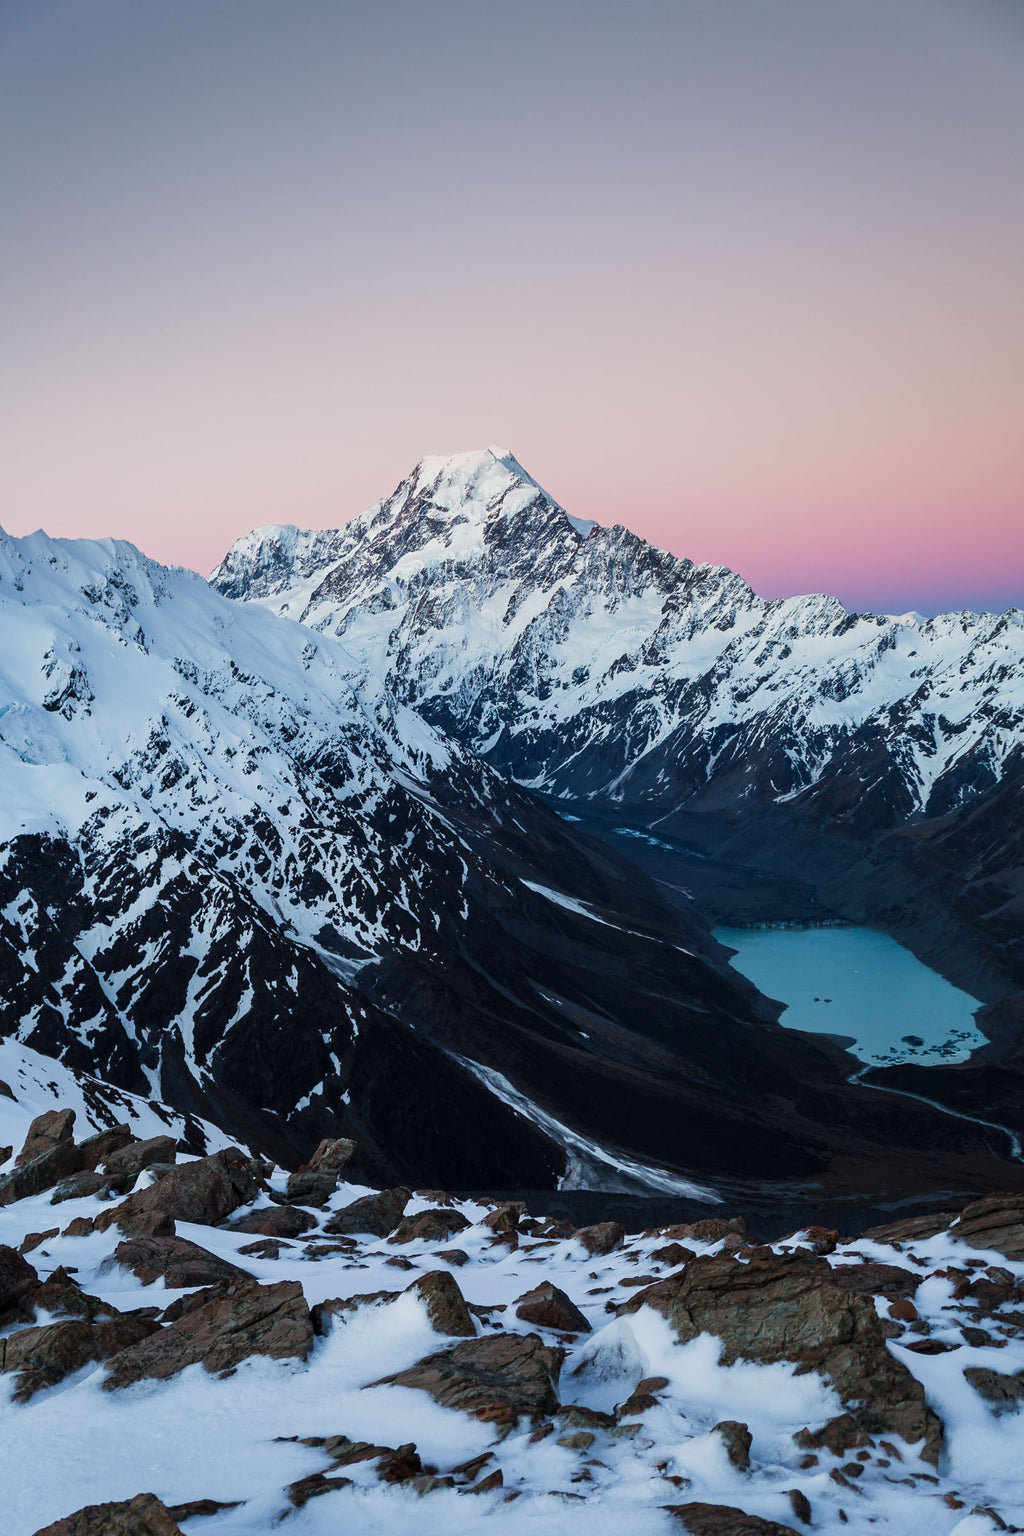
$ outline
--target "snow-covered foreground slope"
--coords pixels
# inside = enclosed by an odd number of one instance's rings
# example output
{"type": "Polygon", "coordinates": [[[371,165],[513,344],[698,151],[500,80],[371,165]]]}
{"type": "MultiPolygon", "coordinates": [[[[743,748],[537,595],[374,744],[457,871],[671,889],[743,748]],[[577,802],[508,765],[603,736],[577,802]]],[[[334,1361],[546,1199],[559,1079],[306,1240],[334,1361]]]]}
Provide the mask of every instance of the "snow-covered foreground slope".
{"type": "Polygon", "coordinates": [[[842,792],[830,814],[860,831],[892,825],[917,812],[941,814],[998,782],[1010,763],[1021,763],[1024,734],[1024,614],[951,613],[932,619],[850,614],[833,598],[817,595],[765,602],[728,569],[674,558],[617,525],[610,530],[568,517],[507,452],[492,451],[424,460],[389,498],[336,532],[265,527],[237,541],[212,579],[218,589],[337,636],[402,699],[522,781],[560,794],[597,796],[673,807],[730,805],[748,796],[784,802],[819,787],[842,792]]]}
{"type": "MultiPolygon", "coordinates": [[[[368,1186],[342,1182],[323,1207],[289,1206],[283,1174],[247,1200],[236,1193],[218,1224],[168,1215],[219,1163],[215,1158],[143,1171],[121,1206],[94,1196],[53,1201],[49,1190],[0,1208],[0,1334],[0,1440],[4,1452],[4,1536],[28,1536],[77,1510],[150,1493],[174,1512],[166,1528],[194,1536],[269,1536],[272,1531],[433,1536],[479,1532],[696,1533],[877,1532],[900,1536],[985,1536],[1024,1522],[1024,1345],[1018,1299],[1024,1291],[1024,1207],[1012,1201],[842,1242],[820,1228],[762,1245],[733,1220],[629,1234],[611,1224],[579,1229],[518,1208],[394,1190],[388,1217],[368,1186]],[[306,1228],[299,1237],[257,1236],[261,1221],[306,1228]],[[163,1222],[162,1236],[145,1236],[139,1215],[163,1222]],[[264,1322],[242,1337],[238,1319],[259,1314],[264,1322]]],[[[137,1532],[115,1509],[89,1531],[137,1532]]]]}

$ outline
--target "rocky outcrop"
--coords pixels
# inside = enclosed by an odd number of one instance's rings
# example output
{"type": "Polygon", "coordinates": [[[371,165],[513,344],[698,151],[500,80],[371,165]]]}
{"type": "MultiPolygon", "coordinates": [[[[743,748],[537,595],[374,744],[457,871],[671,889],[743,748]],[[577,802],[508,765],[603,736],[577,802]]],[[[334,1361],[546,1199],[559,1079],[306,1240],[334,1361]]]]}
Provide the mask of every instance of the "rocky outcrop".
{"type": "Polygon", "coordinates": [[[162,1277],[168,1289],[210,1285],[221,1282],[232,1283],[249,1278],[246,1271],[196,1244],[178,1236],[164,1237],[140,1237],[120,1242],[109,1262],[130,1270],[146,1286],[162,1277]]]}
{"type": "Polygon", "coordinates": [[[941,1422],[925,1402],[923,1389],[907,1369],[889,1354],[872,1300],[839,1287],[827,1262],[804,1252],[777,1256],[770,1250],[754,1250],[759,1255],[742,1264],[727,1256],[695,1258],[679,1273],[641,1290],[618,1310],[621,1316],[648,1304],[667,1318],[682,1343],[707,1332],[722,1339],[725,1364],[742,1358],[768,1362],[790,1361],[823,1373],[833,1383],[856,1423],[869,1434],[898,1434],[911,1443],[922,1443],[922,1457],[937,1462],[942,1436],[941,1422]]]}
{"type": "Polygon", "coordinates": [[[512,1426],[522,1414],[535,1418],[553,1413],[558,1408],[557,1387],[565,1350],[545,1344],[536,1334],[488,1336],[472,1340],[426,1357],[410,1368],[382,1379],[373,1385],[396,1384],[425,1391],[440,1405],[460,1410],[486,1422],[512,1426]]]}
{"type": "Polygon", "coordinates": [[[125,1217],[157,1211],[170,1219],[214,1226],[221,1222],[240,1206],[254,1200],[264,1186],[263,1165],[232,1147],[206,1157],[170,1168],[152,1185],[131,1195],[115,1214],[119,1227],[125,1217]]]}
{"type": "Polygon", "coordinates": [[[30,1320],[32,1313],[28,1310],[30,1294],[38,1285],[38,1276],[36,1271],[17,1250],[7,1245],[0,1245],[0,1329],[13,1322],[30,1320]]]}
{"type": "Polygon", "coordinates": [[[793,1527],[748,1514],[736,1507],[698,1502],[664,1506],[680,1523],[683,1529],[692,1536],[798,1536],[793,1527]]]}
{"type": "Polygon", "coordinates": [[[443,1270],[429,1271],[415,1280],[407,1289],[423,1302],[432,1328],[440,1334],[476,1338],[476,1329],[459,1286],[449,1272],[443,1270]]]}
{"type": "Polygon", "coordinates": [[[91,1322],[83,1318],[74,1318],[41,1326],[22,1329],[0,1343],[0,1371],[18,1374],[13,1395],[15,1401],[25,1402],[41,1389],[55,1385],[67,1375],[90,1363],[107,1360],[159,1331],[159,1325],[151,1318],[130,1313],[117,1314],[105,1321],[91,1322]]]}
{"type": "Polygon", "coordinates": [[[253,1210],[230,1224],[230,1231],[261,1235],[272,1238],[290,1240],[296,1238],[316,1225],[315,1219],[308,1211],[294,1205],[271,1205],[253,1210]]]}
{"type": "Polygon", "coordinates": [[[153,1164],[172,1164],[176,1162],[178,1147],[176,1139],[165,1134],[143,1140],[137,1140],[111,1153],[104,1162],[104,1168],[107,1173],[134,1182],[138,1175],[153,1164]]]}
{"type": "Polygon", "coordinates": [[[118,1354],[103,1385],[106,1390],[114,1390],[146,1378],[165,1379],[198,1362],[213,1373],[230,1371],[250,1356],[261,1355],[277,1359],[306,1359],[313,1345],[313,1327],[300,1284],[293,1280],[271,1285],[240,1284],[205,1302],[142,1342],[118,1354]]]}
{"type": "Polygon", "coordinates": [[[403,1219],[387,1239],[390,1243],[399,1245],[415,1242],[427,1242],[446,1241],[457,1232],[467,1229],[471,1223],[461,1212],[450,1208],[438,1207],[425,1210],[403,1219]]]}
{"type": "Polygon", "coordinates": [[[536,1326],[573,1333],[591,1332],[589,1323],[583,1314],[565,1292],[549,1281],[545,1281],[519,1298],[515,1306],[516,1316],[536,1326]]]}
{"type": "Polygon", "coordinates": [[[951,1236],[977,1249],[993,1249],[1015,1263],[1024,1260],[1024,1199],[1020,1195],[996,1194],[968,1205],[950,1227],[951,1236]]]}
{"type": "Polygon", "coordinates": [[[287,1188],[288,1199],[296,1204],[323,1207],[337,1188],[340,1175],[351,1159],[355,1149],[355,1142],[344,1138],[322,1139],[313,1156],[289,1177],[287,1188]]]}
{"type": "Polygon", "coordinates": [[[605,1256],[621,1245],[625,1236],[625,1228],[618,1222],[606,1221],[576,1230],[572,1236],[582,1244],[588,1253],[597,1256],[605,1256]]]}
{"type": "Polygon", "coordinates": [[[183,1536],[179,1526],[165,1505],[152,1493],[143,1493],[128,1501],[90,1505],[37,1531],[34,1536],[183,1536]]]}
{"type": "Polygon", "coordinates": [[[73,1140],[73,1130],[76,1114],[74,1110],[67,1108],[48,1111],[34,1118],[29,1127],[25,1142],[16,1159],[17,1166],[36,1159],[61,1143],[73,1140]]]}
{"type": "Polygon", "coordinates": [[[324,1226],[324,1232],[330,1235],[367,1234],[383,1238],[396,1229],[412,1193],[404,1187],[383,1190],[357,1199],[337,1212],[324,1226]]]}

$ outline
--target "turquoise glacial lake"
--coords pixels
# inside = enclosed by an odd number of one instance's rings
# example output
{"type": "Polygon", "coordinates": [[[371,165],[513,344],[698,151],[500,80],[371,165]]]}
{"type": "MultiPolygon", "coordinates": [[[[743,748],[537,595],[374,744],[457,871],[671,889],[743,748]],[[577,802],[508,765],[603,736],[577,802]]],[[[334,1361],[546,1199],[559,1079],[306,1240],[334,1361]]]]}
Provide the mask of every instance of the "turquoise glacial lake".
{"type": "Polygon", "coordinates": [[[981,1003],[942,978],[889,936],[867,928],[752,929],[723,927],[715,930],[715,938],[737,952],[730,963],[769,997],[787,1005],[779,1021],[783,1026],[841,1037],[846,1048],[864,1063],[890,1065],[910,1061],[924,1065],[962,1062],[985,1041],[972,1016],[981,1003]]]}

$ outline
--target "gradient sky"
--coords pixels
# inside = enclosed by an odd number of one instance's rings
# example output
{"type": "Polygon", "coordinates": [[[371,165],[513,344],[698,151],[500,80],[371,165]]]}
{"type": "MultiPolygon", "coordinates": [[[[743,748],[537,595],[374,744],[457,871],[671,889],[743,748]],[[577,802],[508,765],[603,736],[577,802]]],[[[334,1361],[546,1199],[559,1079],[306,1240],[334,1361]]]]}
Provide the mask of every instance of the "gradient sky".
{"type": "Polygon", "coordinates": [[[1024,604],[1024,4],[1010,0],[271,0],[0,0],[0,421],[0,523],[11,532],[127,536],[152,555],[208,571],[236,535],[268,521],[335,526],[391,490],[420,456],[502,443],[575,515],[624,524],[678,553],[733,565],[767,596],[827,589],[854,607],[894,610],[1024,604]]]}

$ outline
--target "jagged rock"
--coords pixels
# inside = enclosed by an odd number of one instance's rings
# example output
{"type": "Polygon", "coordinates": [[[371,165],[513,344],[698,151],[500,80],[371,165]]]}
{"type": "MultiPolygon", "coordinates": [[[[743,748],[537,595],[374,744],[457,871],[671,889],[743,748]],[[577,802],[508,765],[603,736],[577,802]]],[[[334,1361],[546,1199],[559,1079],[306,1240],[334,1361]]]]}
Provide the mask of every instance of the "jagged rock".
{"type": "Polygon", "coordinates": [[[21,1199],[36,1195],[52,1188],[63,1180],[83,1170],[84,1161],[81,1148],[71,1140],[65,1139],[57,1142],[32,1159],[18,1164],[11,1172],[0,1179],[0,1207],[10,1205],[21,1199]]]}
{"type": "Polygon", "coordinates": [[[111,1151],[103,1163],[106,1172],[133,1182],[141,1172],[155,1163],[172,1164],[176,1162],[178,1146],[176,1139],[167,1135],[160,1135],[144,1140],[136,1140],[111,1151]]]}
{"type": "Polygon", "coordinates": [[[13,1155],[13,1144],[6,1146],[0,1146],[0,1166],[8,1162],[13,1155]]]}
{"type": "Polygon", "coordinates": [[[207,1286],[221,1282],[232,1283],[248,1278],[244,1270],[188,1240],[177,1236],[128,1239],[120,1243],[106,1264],[116,1264],[131,1271],[143,1285],[149,1285],[162,1276],[168,1289],[176,1289],[194,1286],[207,1286]]]}
{"type": "Polygon", "coordinates": [[[230,1224],[229,1230],[282,1239],[294,1239],[316,1226],[316,1220],[308,1211],[292,1205],[271,1205],[250,1212],[230,1224]]]}
{"type": "Polygon", "coordinates": [[[358,1293],[344,1298],[329,1298],[312,1306],[311,1316],[315,1333],[319,1336],[325,1336],[330,1332],[333,1319],[355,1311],[362,1307],[389,1304],[397,1300],[401,1292],[384,1290],[371,1293],[358,1293]]]}
{"type": "Polygon", "coordinates": [[[84,1291],[72,1275],[62,1265],[52,1272],[31,1294],[31,1304],[37,1312],[85,1318],[92,1321],[121,1315],[117,1309],[84,1291]]]}
{"type": "Polygon", "coordinates": [[[381,1191],[359,1198],[336,1213],[324,1226],[324,1232],[330,1235],[367,1233],[380,1238],[387,1237],[397,1226],[411,1196],[410,1191],[402,1187],[381,1191]]]}
{"type": "Polygon", "coordinates": [[[212,1300],[233,1296],[247,1283],[254,1288],[260,1284],[253,1276],[246,1276],[237,1280],[221,1281],[179,1297],[169,1304],[160,1316],[160,1320],[165,1323],[172,1323],[204,1306],[212,1300]]]}
{"type": "Polygon", "coordinates": [[[738,1216],[728,1218],[702,1218],[695,1222],[676,1224],[663,1229],[663,1235],[669,1240],[687,1240],[708,1243],[731,1240],[736,1238],[749,1240],[744,1219],[738,1216]]]}
{"type": "Polygon", "coordinates": [[[717,1433],[723,1441],[729,1461],[739,1471],[745,1472],[750,1470],[750,1451],[752,1443],[752,1435],[747,1425],[739,1421],[720,1421],[714,1428],[713,1433],[717,1433]]]}
{"type": "Polygon", "coordinates": [[[572,1235],[592,1255],[605,1256],[621,1245],[625,1236],[625,1229],[620,1223],[608,1221],[575,1230],[572,1235]]]}
{"type": "Polygon", "coordinates": [[[878,1295],[894,1300],[913,1296],[924,1278],[923,1274],[894,1265],[866,1261],[861,1263],[836,1265],[832,1267],[832,1278],[840,1288],[854,1294],[869,1296],[878,1295]]]}
{"type": "Polygon", "coordinates": [[[455,1267],[462,1267],[469,1262],[469,1256],[463,1249],[453,1248],[454,1249],[443,1250],[437,1253],[436,1257],[455,1267]]]}
{"type": "Polygon", "coordinates": [[[553,1413],[557,1407],[557,1384],[565,1351],[545,1344],[537,1335],[502,1334],[473,1339],[422,1359],[411,1368],[387,1377],[373,1385],[397,1384],[425,1391],[442,1406],[456,1408],[486,1422],[512,1426],[521,1414],[536,1417],[553,1413]]]}
{"type": "Polygon", "coordinates": [[[957,1218],[957,1212],[950,1211],[902,1219],[870,1228],[862,1234],[863,1239],[879,1243],[897,1246],[903,1243],[927,1239],[948,1229],[957,1218]]]}
{"type": "Polygon", "coordinates": [[[422,1475],[424,1469],[414,1443],[408,1443],[394,1449],[388,1449],[378,1458],[377,1473],[379,1480],[391,1484],[404,1484],[422,1475]]]}
{"type": "Polygon", "coordinates": [[[415,1241],[429,1242],[446,1240],[457,1232],[467,1229],[471,1224],[467,1218],[456,1210],[439,1207],[425,1210],[402,1220],[388,1238],[391,1244],[407,1244],[415,1241]]]}
{"type": "Polygon", "coordinates": [[[128,1501],[88,1506],[37,1531],[34,1536],[182,1536],[180,1528],[170,1510],[153,1494],[143,1493],[128,1501]]]}
{"type": "Polygon", "coordinates": [[[522,1217],[526,1214],[525,1204],[520,1201],[503,1203],[488,1213],[480,1224],[496,1238],[508,1242],[510,1246],[516,1247],[522,1217]]]}
{"type": "Polygon", "coordinates": [[[1012,1374],[1003,1374],[986,1367],[967,1367],[962,1374],[977,1393],[993,1406],[993,1411],[999,1414],[1015,1410],[1024,1398],[1024,1372],[1012,1374]]]}
{"type": "Polygon", "coordinates": [[[923,1441],[922,1457],[936,1462],[943,1434],[939,1419],[925,1403],[923,1389],[905,1367],[889,1355],[872,1301],[838,1286],[827,1262],[803,1251],[740,1264],[728,1256],[698,1257],[678,1273],[639,1292],[617,1310],[622,1316],[649,1304],[668,1319],[682,1343],[706,1332],[723,1339],[725,1364],[743,1357],[767,1362],[792,1361],[822,1372],[830,1379],[858,1424],[868,1433],[897,1433],[912,1443],[923,1441]]]}
{"type": "Polygon", "coordinates": [[[748,1514],[734,1506],[714,1505],[701,1502],[664,1506],[667,1511],[681,1522],[683,1529],[693,1536],[798,1536],[793,1527],[748,1514]]]}
{"type": "Polygon", "coordinates": [[[423,1300],[432,1328],[438,1333],[472,1338],[476,1338],[476,1329],[459,1286],[453,1277],[447,1271],[437,1270],[421,1275],[407,1289],[423,1300]]]}
{"type": "Polygon", "coordinates": [[[38,1287],[39,1279],[37,1272],[18,1251],[7,1245],[0,1245],[0,1329],[13,1322],[31,1320],[29,1294],[38,1287]]]}
{"type": "Polygon", "coordinates": [[[819,1256],[823,1256],[833,1253],[838,1245],[838,1230],[813,1225],[794,1232],[780,1240],[782,1244],[799,1244],[819,1256]]]}
{"type": "Polygon", "coordinates": [[[72,1141],[76,1112],[72,1109],[58,1109],[45,1112],[35,1117],[29,1127],[25,1142],[15,1161],[19,1166],[34,1160],[63,1142],[72,1141]]]}
{"type": "Polygon", "coordinates": [[[355,1151],[355,1142],[342,1138],[322,1140],[310,1160],[289,1177],[287,1188],[288,1199],[294,1203],[323,1207],[337,1188],[340,1174],[347,1165],[355,1151]]]}
{"type": "Polygon", "coordinates": [[[222,1511],[237,1508],[242,1501],[220,1501],[204,1498],[168,1507],[168,1512],[174,1520],[180,1523],[194,1518],[212,1516],[222,1511]]]}
{"type": "Polygon", "coordinates": [[[788,1489],[787,1493],[794,1515],[802,1522],[808,1525],[812,1523],[812,1507],[806,1495],[799,1489],[788,1489]]]}
{"type": "Polygon", "coordinates": [[[145,1378],[165,1379],[200,1361],[209,1372],[229,1371],[251,1355],[306,1359],[313,1345],[313,1328],[300,1283],[291,1280],[265,1286],[240,1283],[185,1314],[158,1333],[116,1356],[103,1386],[110,1391],[145,1378]]]}
{"type": "Polygon", "coordinates": [[[98,1195],[102,1198],[108,1198],[113,1194],[124,1193],[125,1185],[120,1181],[114,1181],[107,1175],[93,1171],[86,1170],[73,1175],[56,1186],[51,1197],[51,1204],[63,1203],[69,1200],[98,1195]]]}
{"type": "Polygon", "coordinates": [[[584,1333],[591,1331],[589,1322],[567,1294],[549,1281],[545,1281],[518,1299],[515,1305],[516,1316],[536,1326],[568,1332],[584,1333]]]}
{"type": "Polygon", "coordinates": [[[154,1184],[131,1195],[111,1215],[121,1229],[126,1218],[145,1213],[158,1212],[172,1219],[213,1226],[221,1222],[238,1207],[255,1199],[263,1185],[262,1165],[233,1147],[200,1159],[173,1166],[154,1184]]]}
{"type": "Polygon", "coordinates": [[[996,1194],[968,1205],[950,1228],[951,1236],[957,1240],[979,1249],[993,1249],[1012,1261],[1024,1261],[1024,1200],[1020,1195],[996,1194]]]}
{"type": "Polygon", "coordinates": [[[80,1317],[22,1330],[2,1341],[0,1371],[18,1373],[13,1397],[23,1403],[41,1389],[54,1385],[72,1372],[91,1362],[105,1360],[138,1343],[159,1330],[159,1324],[149,1317],[130,1313],[119,1314],[108,1320],[94,1323],[80,1317]]]}
{"type": "Polygon", "coordinates": [[[323,1472],[315,1472],[288,1485],[286,1492],[289,1501],[294,1508],[301,1508],[313,1498],[351,1486],[351,1478],[331,1476],[323,1472]]]}
{"type": "Polygon", "coordinates": [[[651,1251],[650,1257],[652,1261],[673,1266],[678,1266],[697,1256],[695,1250],[677,1242],[671,1242],[651,1251]]]}

